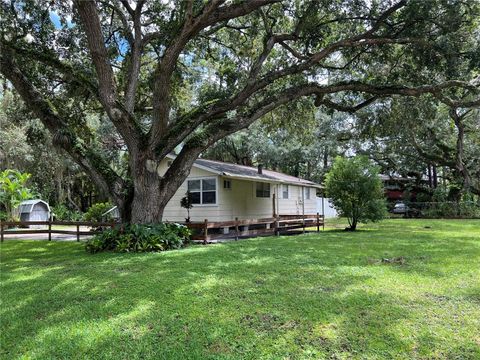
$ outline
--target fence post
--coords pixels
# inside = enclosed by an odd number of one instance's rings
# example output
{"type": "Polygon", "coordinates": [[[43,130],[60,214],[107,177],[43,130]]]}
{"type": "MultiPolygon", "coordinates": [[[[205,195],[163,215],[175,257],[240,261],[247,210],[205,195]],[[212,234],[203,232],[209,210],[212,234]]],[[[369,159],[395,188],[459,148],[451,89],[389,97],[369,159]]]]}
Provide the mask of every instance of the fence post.
{"type": "Polygon", "coordinates": [[[48,240],[51,241],[51,219],[49,219],[48,224],[48,240]]]}
{"type": "Polygon", "coordinates": [[[4,240],[4,238],[3,225],[4,227],[3,222],[0,222],[0,230],[1,242],[5,241],[4,240]]]}
{"type": "Polygon", "coordinates": [[[80,230],[80,225],[78,224],[76,225],[77,233],[77,242],[81,241],[80,240],[80,232],[79,234],[80,230]]]}
{"type": "Polygon", "coordinates": [[[238,221],[238,217],[236,217],[235,220],[235,240],[238,240],[239,238],[239,230],[238,221]]]}
{"type": "Polygon", "coordinates": [[[317,232],[319,232],[319,213],[318,211],[316,215],[317,225],[317,232]]]}
{"type": "Polygon", "coordinates": [[[204,222],[204,244],[207,244],[208,234],[208,219],[205,219],[204,222]]]}

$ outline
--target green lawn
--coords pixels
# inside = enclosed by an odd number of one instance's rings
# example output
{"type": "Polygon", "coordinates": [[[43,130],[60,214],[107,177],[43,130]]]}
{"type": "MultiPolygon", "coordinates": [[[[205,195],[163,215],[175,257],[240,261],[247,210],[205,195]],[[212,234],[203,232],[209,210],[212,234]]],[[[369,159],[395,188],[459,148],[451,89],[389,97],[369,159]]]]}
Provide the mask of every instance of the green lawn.
{"type": "Polygon", "coordinates": [[[184,250],[147,254],[87,254],[80,243],[34,241],[7,241],[1,245],[1,350],[0,359],[209,359],[352,359],[480,359],[480,221],[412,220],[396,219],[373,225],[364,226],[354,234],[332,229],[323,233],[277,238],[262,238],[209,246],[193,246],[184,250]],[[382,262],[382,258],[404,258],[404,264],[382,262]]]}

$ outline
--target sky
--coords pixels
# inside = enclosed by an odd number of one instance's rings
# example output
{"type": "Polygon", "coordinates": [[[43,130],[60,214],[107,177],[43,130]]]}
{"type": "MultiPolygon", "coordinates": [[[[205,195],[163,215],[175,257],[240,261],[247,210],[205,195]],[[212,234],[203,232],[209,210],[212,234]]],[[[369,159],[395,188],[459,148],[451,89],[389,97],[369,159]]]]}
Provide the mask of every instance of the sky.
{"type": "MultiPolygon", "coordinates": [[[[59,15],[54,11],[50,11],[50,18],[52,22],[57,29],[61,29],[63,27],[61,23],[59,15]]],[[[73,27],[74,25],[71,20],[71,18],[67,18],[67,26],[69,27],[73,27]]]]}

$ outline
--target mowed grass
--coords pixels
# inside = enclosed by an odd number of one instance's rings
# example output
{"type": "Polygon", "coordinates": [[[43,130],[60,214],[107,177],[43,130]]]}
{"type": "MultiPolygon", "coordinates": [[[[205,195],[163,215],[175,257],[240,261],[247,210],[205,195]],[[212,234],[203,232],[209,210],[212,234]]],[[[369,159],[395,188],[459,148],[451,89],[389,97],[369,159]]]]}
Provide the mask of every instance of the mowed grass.
{"type": "Polygon", "coordinates": [[[263,238],[206,246],[192,246],[184,250],[147,254],[87,254],[80,242],[6,241],[1,246],[1,359],[343,359],[480,359],[480,221],[444,220],[411,220],[397,219],[363,227],[355,234],[332,229],[319,234],[263,238]],[[403,264],[382,262],[382,260],[403,257],[403,264]]]}

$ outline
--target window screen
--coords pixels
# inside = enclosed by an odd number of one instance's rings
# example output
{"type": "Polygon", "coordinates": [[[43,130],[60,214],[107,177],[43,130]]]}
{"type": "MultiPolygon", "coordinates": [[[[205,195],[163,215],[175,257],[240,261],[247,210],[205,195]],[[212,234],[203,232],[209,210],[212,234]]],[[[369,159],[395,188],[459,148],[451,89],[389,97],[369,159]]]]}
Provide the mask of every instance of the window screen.
{"type": "Polygon", "coordinates": [[[257,182],[256,185],[256,197],[261,198],[269,198],[270,196],[270,185],[269,183],[265,183],[257,182]]]}

